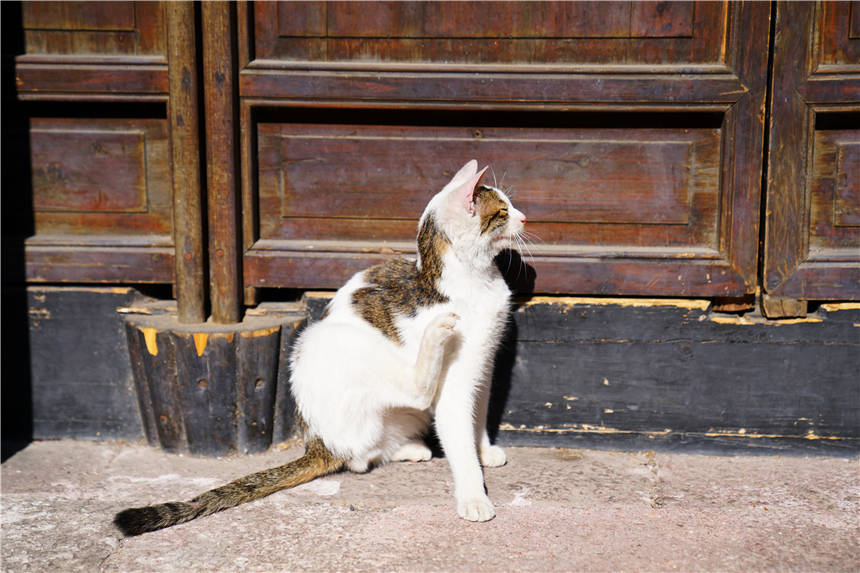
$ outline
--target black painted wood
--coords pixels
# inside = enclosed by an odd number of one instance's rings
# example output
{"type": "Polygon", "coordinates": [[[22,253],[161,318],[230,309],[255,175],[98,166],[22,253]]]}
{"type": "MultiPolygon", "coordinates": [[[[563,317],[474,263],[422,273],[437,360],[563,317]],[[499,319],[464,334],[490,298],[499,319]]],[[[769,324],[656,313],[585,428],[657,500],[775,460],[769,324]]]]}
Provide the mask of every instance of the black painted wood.
{"type": "MultiPolygon", "coordinates": [[[[497,359],[489,426],[501,444],[586,447],[766,452],[857,453],[860,440],[860,327],[860,309],[824,305],[802,320],[770,321],[752,313],[741,317],[710,312],[702,302],[560,298],[533,299],[514,305],[509,331],[497,359]]],[[[34,426],[37,438],[141,439],[146,435],[152,445],[207,455],[258,451],[295,435],[295,407],[289,394],[289,351],[304,323],[320,317],[331,294],[307,294],[304,307],[263,303],[255,319],[280,326],[277,332],[246,324],[228,328],[199,325],[198,332],[208,334],[201,357],[193,336],[195,328],[156,327],[170,316],[162,302],[146,311],[163,317],[117,313],[117,308],[140,307],[140,297],[130,288],[40,287],[28,289],[34,426]],[[151,322],[157,356],[148,349],[140,320],[151,322]]],[[[4,379],[4,397],[11,382],[4,379]]]]}
{"type": "MultiPolygon", "coordinates": [[[[141,439],[142,430],[121,316],[116,311],[117,307],[129,306],[136,298],[136,291],[129,288],[84,287],[28,287],[27,292],[29,319],[29,360],[33,417],[33,438],[40,439],[79,438],[84,439],[141,439]]],[[[9,387],[17,381],[3,379],[3,398],[25,390],[9,387]]],[[[13,340],[4,340],[4,348],[8,343],[12,348],[13,340]]],[[[17,384],[26,384],[26,379],[18,379],[17,384]]],[[[4,360],[15,360],[13,356],[4,356],[4,360]]]]}
{"type": "MultiPolygon", "coordinates": [[[[210,335],[203,354],[198,356],[192,336],[185,333],[167,332],[163,335],[170,340],[176,369],[171,368],[170,384],[176,387],[180,398],[178,415],[183,419],[188,451],[195,454],[216,455],[237,451],[241,446],[238,426],[240,405],[238,398],[237,386],[242,383],[237,375],[235,341],[221,335],[210,335]]],[[[158,380],[150,378],[150,385],[159,384],[158,380]]]]}
{"type": "Polygon", "coordinates": [[[490,424],[501,443],[619,447],[741,447],[749,449],[856,450],[860,441],[860,388],[856,379],[860,364],[859,309],[830,312],[824,309],[802,321],[768,321],[756,316],[739,317],[712,313],[702,308],[666,305],[662,302],[620,301],[597,304],[570,299],[517,305],[505,344],[497,360],[490,424]]]}
{"type": "Polygon", "coordinates": [[[289,398],[282,395],[286,387],[283,373],[281,333],[288,340],[292,338],[294,329],[303,322],[303,315],[276,313],[271,316],[248,319],[237,325],[178,324],[174,315],[153,316],[135,315],[128,317],[128,335],[132,361],[139,365],[135,370],[142,414],[152,422],[147,425],[149,442],[170,451],[213,456],[264,451],[276,440],[286,439],[292,431],[292,408],[288,407],[289,398]]]}
{"type": "Polygon", "coordinates": [[[246,444],[247,451],[264,452],[272,442],[275,421],[279,416],[279,412],[275,410],[280,353],[280,341],[282,329],[272,335],[249,337],[239,333],[236,346],[236,385],[239,392],[239,442],[246,444]]]}
{"type": "Polygon", "coordinates": [[[282,328],[279,353],[277,385],[275,409],[276,414],[272,440],[276,443],[285,441],[295,435],[299,435],[299,429],[297,425],[296,406],[291,394],[289,382],[290,374],[289,359],[291,350],[299,333],[306,325],[308,319],[303,317],[282,328]]]}

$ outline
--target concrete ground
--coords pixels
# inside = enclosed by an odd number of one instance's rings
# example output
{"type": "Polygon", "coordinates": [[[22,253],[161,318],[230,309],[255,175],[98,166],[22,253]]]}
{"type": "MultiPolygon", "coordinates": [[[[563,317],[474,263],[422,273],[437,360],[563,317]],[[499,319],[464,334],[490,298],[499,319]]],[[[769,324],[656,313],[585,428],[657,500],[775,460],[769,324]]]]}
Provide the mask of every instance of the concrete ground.
{"type": "Polygon", "coordinates": [[[334,571],[859,571],[860,563],[860,459],[765,456],[736,457],[527,448],[509,448],[507,466],[486,470],[487,489],[498,510],[494,521],[470,524],[455,516],[449,467],[443,458],[420,464],[396,463],[365,474],[339,474],[184,525],[124,540],[110,523],[115,512],[126,507],[187,498],[249,472],[276,465],[300,455],[299,447],[282,447],[260,455],[214,460],[167,454],[141,445],[63,441],[34,443],[2,464],[2,571],[76,571],[334,571]]]}

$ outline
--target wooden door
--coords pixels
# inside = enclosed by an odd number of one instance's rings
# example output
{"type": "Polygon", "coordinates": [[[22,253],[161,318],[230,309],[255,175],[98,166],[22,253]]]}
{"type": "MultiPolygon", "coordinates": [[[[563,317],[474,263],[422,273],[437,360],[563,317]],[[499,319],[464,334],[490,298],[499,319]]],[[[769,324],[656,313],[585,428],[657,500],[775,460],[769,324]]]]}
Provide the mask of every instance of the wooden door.
{"type": "Polygon", "coordinates": [[[766,294],[765,310],[772,316],[793,314],[810,299],[860,299],[860,78],[860,2],[856,2],[778,3],[776,17],[776,41],[774,53],[763,281],[766,294]]]}
{"type": "Polygon", "coordinates": [[[749,295],[760,284],[769,300],[856,299],[859,291],[857,218],[858,3],[779,4],[773,60],[767,206],[761,277],[758,272],[763,126],[771,6],[765,3],[555,2],[376,2],[372,3],[266,2],[208,5],[195,20],[192,5],[148,3],[22,3],[22,46],[15,65],[16,87],[26,125],[34,224],[26,245],[26,277],[31,282],[167,283],[202,313],[206,265],[210,267],[210,298],[224,320],[236,320],[244,287],[334,288],[353,272],[391,256],[412,253],[416,221],[427,200],[464,161],[473,157],[491,165],[497,180],[529,216],[529,230],[538,237],[525,261],[535,269],[533,292],[718,297],[749,295]],[[207,182],[208,212],[204,210],[200,181],[207,182]],[[195,135],[204,132],[209,139],[204,147],[195,135]],[[200,77],[204,98],[194,88],[200,77]]]}
{"type": "Polygon", "coordinates": [[[22,2],[3,12],[8,21],[20,21],[19,30],[9,29],[20,40],[15,59],[15,85],[20,103],[9,116],[22,140],[29,155],[28,169],[19,168],[19,192],[26,189],[33,218],[25,243],[25,274],[27,282],[78,283],[173,283],[182,321],[205,320],[204,261],[199,137],[195,16],[192,3],[125,2],[22,2]]]}
{"type": "Polygon", "coordinates": [[[167,98],[167,66],[163,6],[148,2],[26,2],[21,5],[24,53],[16,57],[16,86],[29,122],[28,138],[34,227],[26,247],[28,281],[70,282],[172,282],[174,274],[170,154],[164,104],[167,98]]]}
{"type": "Polygon", "coordinates": [[[244,281],[250,287],[332,288],[353,272],[392,255],[412,252],[417,219],[427,201],[468,158],[491,164],[497,180],[513,189],[515,202],[529,217],[529,230],[538,237],[525,260],[535,268],[534,292],[622,295],[739,296],[755,291],[756,283],[763,121],[770,8],[766,3],[560,2],[257,2],[239,7],[239,86],[243,153],[244,281]]]}

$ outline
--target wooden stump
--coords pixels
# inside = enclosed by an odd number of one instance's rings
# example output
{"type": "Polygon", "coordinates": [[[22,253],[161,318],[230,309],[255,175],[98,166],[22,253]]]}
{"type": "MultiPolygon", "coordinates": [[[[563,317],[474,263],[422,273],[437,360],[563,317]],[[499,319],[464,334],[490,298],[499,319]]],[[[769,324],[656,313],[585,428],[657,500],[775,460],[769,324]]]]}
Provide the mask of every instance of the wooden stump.
{"type": "Polygon", "coordinates": [[[265,451],[274,441],[285,439],[292,430],[294,405],[288,391],[287,358],[289,342],[304,322],[303,316],[253,317],[235,325],[181,324],[171,315],[157,316],[129,316],[126,321],[128,344],[143,423],[148,442],[170,451],[212,456],[265,451]]]}

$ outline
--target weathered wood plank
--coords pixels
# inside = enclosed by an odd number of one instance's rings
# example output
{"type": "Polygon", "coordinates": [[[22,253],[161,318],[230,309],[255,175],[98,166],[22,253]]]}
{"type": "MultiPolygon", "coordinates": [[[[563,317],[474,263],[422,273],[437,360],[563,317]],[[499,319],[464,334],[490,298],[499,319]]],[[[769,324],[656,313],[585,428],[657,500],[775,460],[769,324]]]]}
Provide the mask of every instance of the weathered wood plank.
{"type": "Polygon", "coordinates": [[[692,75],[681,79],[673,75],[629,76],[598,73],[515,77],[485,74],[419,74],[392,72],[382,76],[375,72],[344,72],[334,75],[322,72],[282,71],[252,68],[241,71],[239,79],[240,93],[245,97],[288,99],[314,101],[357,99],[361,101],[426,102],[464,103],[569,104],[623,104],[662,103],[675,105],[708,103],[731,105],[748,90],[733,73],[692,75]]]}
{"type": "Polygon", "coordinates": [[[646,64],[718,62],[720,41],[726,33],[725,3],[701,3],[696,8],[696,17],[691,3],[623,2],[456,2],[377,2],[363,6],[347,2],[256,2],[254,6],[255,50],[258,58],[313,65],[319,62],[355,62],[398,63],[431,62],[449,66],[453,62],[471,65],[588,62],[605,64],[638,62],[646,64]]]}
{"type": "Polygon", "coordinates": [[[77,246],[38,244],[30,243],[25,247],[27,282],[58,282],[81,283],[97,282],[106,283],[172,283],[174,279],[174,249],[170,247],[159,247],[108,245],[77,246]]]}
{"type": "Polygon", "coordinates": [[[858,204],[853,192],[857,177],[851,168],[854,148],[857,144],[858,87],[856,58],[847,62],[842,58],[860,45],[860,41],[847,38],[847,3],[825,3],[820,5],[785,2],[777,5],[777,41],[774,57],[773,85],[767,182],[768,190],[765,223],[763,286],[766,293],[779,298],[806,300],[834,298],[848,300],[860,299],[860,234],[851,221],[858,204]],[[820,63],[826,75],[820,77],[815,74],[820,63]],[[850,101],[850,106],[832,107],[850,101]],[[823,117],[825,125],[817,125],[823,117]]]}
{"type": "Polygon", "coordinates": [[[234,66],[235,44],[235,7],[229,3],[205,3],[201,5],[205,110],[209,232],[210,297],[213,320],[217,323],[235,323],[240,321],[243,292],[241,265],[241,228],[239,224],[239,180],[238,151],[236,145],[238,130],[238,95],[235,91],[236,71],[234,66]]]}
{"type": "Polygon", "coordinates": [[[134,55],[165,55],[164,6],[159,2],[35,2],[27,1],[22,3],[22,23],[24,30],[26,54],[53,54],[58,55],[79,54],[134,55]]]}
{"type": "Polygon", "coordinates": [[[171,2],[166,8],[170,94],[168,105],[168,114],[173,168],[172,173],[172,191],[174,219],[174,240],[177,248],[176,265],[176,295],[178,303],[178,314],[180,322],[201,322],[205,320],[205,272],[202,194],[197,77],[196,37],[193,2],[171,2]]]}

